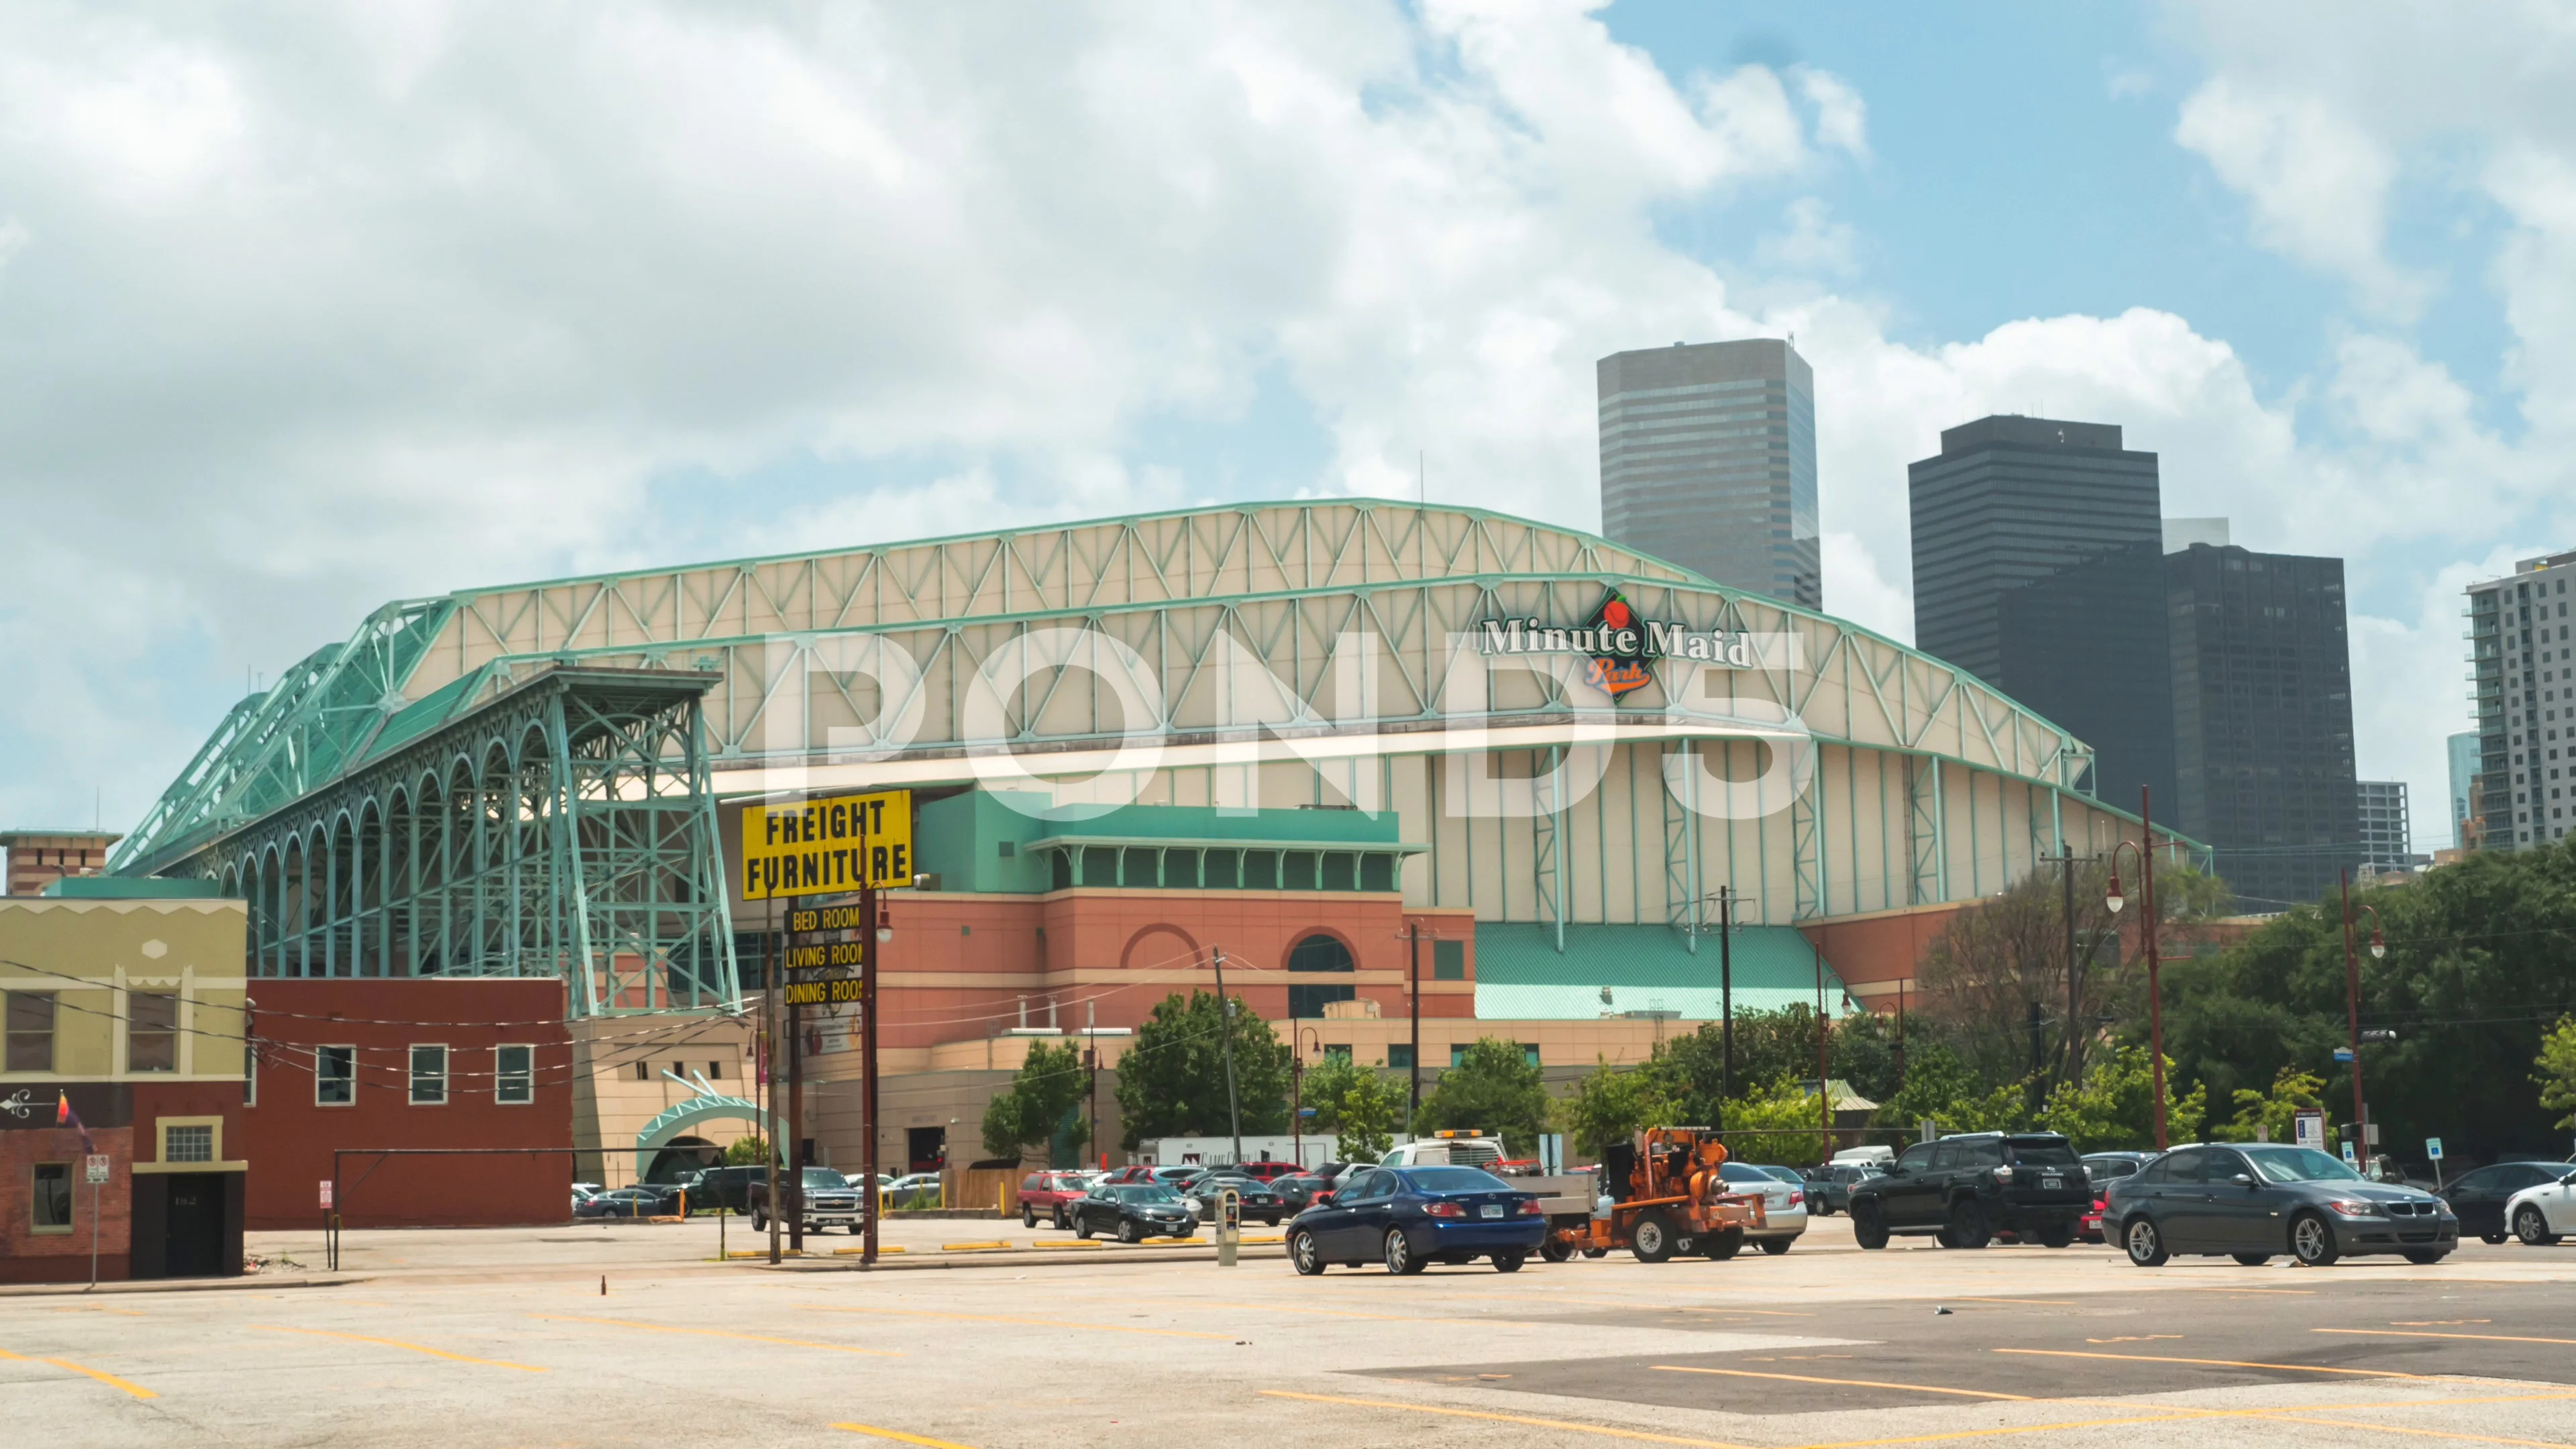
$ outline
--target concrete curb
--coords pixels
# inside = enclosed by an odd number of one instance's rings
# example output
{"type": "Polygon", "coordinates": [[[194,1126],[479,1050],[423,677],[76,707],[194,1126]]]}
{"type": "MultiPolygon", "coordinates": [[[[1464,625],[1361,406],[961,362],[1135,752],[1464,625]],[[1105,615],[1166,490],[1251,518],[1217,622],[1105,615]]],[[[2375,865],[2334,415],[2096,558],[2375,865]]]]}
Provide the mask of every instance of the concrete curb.
{"type": "Polygon", "coordinates": [[[372,1281],[372,1275],[323,1277],[282,1277],[265,1274],[247,1274],[234,1277],[195,1279],[149,1280],[122,1280],[97,1284],[22,1284],[0,1285],[0,1298],[57,1296],[76,1297],[140,1293],[228,1291],[294,1288],[327,1288],[372,1281]]]}
{"type": "MultiPolygon", "coordinates": [[[[852,1259],[802,1259],[782,1261],[774,1269],[764,1260],[741,1264],[758,1270],[790,1273],[877,1272],[985,1268],[1080,1266],[1144,1262],[1216,1262],[1217,1252],[1213,1245],[1201,1244],[1187,1248],[1110,1250],[1020,1249],[988,1249],[942,1254],[910,1254],[883,1256],[872,1269],[852,1259]]],[[[1285,1260],[1284,1248],[1271,1247],[1268,1253],[1248,1245],[1238,1254],[1238,1262],[1285,1260]]]]}

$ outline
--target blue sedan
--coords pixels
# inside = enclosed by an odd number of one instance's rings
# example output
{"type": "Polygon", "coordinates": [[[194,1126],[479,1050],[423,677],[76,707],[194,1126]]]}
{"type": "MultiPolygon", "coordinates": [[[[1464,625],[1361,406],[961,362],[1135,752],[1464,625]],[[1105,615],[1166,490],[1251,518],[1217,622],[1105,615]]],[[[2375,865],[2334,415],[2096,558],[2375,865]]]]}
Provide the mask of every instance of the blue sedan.
{"type": "Polygon", "coordinates": [[[1356,1268],[1375,1258],[1392,1273],[1413,1274],[1436,1262],[1463,1264],[1485,1256],[1500,1272],[1516,1272],[1543,1241],[1548,1226],[1535,1194],[1519,1191],[1482,1169],[1453,1166],[1425,1166],[1408,1168],[1363,1168],[1347,1174],[1341,1186],[1293,1219],[1288,1236],[1288,1255],[1300,1275],[1316,1275],[1334,1261],[1356,1268]]]}

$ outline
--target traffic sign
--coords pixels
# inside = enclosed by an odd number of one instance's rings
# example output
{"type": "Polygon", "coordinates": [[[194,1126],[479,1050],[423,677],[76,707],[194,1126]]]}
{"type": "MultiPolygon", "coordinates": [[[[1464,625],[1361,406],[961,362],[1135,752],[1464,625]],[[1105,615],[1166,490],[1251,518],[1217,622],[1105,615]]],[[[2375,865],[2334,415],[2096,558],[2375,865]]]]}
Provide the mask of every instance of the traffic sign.
{"type": "Polygon", "coordinates": [[[2431,1137],[2426,1139],[2426,1149],[2429,1159],[2435,1162],[2443,1161],[2444,1153],[2442,1139],[2438,1137],[2431,1137]]]}
{"type": "Polygon", "coordinates": [[[334,1206],[334,1185],[332,1180],[319,1180],[318,1189],[319,1207],[326,1210],[334,1206]]]}
{"type": "Polygon", "coordinates": [[[2342,1158],[2347,1165],[2357,1167],[2358,1160],[2354,1143],[2347,1137],[2340,1144],[2342,1158]]]}
{"type": "Polygon", "coordinates": [[[2354,1059],[2354,1052],[2348,1048],[2335,1048],[2332,1055],[2334,1061],[2338,1063],[2351,1063],[2354,1059]]]}
{"type": "Polygon", "coordinates": [[[745,901],[851,891],[866,887],[891,889],[911,887],[914,871],[911,795],[907,789],[815,798],[799,802],[751,804],[742,809],[740,884],[745,901]]]}
{"type": "Polygon", "coordinates": [[[85,1161],[85,1174],[87,1183],[93,1185],[106,1184],[110,1179],[110,1157],[106,1154],[87,1154],[85,1161]]]}
{"type": "Polygon", "coordinates": [[[2296,1146],[2322,1151],[2325,1144],[2325,1127],[2323,1113],[2317,1110],[2302,1110],[2294,1114],[2294,1135],[2296,1146]]]}

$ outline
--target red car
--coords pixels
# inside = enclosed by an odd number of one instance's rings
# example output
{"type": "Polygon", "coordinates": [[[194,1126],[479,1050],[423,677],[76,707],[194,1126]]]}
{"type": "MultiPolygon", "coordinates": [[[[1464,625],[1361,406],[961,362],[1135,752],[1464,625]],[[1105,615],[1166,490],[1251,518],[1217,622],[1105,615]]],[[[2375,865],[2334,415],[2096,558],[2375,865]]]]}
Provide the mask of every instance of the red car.
{"type": "Polygon", "coordinates": [[[1293,1163],[1267,1160],[1238,1164],[1233,1170],[1243,1176],[1268,1184],[1300,1172],[1299,1166],[1293,1163]]]}
{"type": "Polygon", "coordinates": [[[1020,1186],[1019,1197],[1024,1227],[1034,1228],[1041,1214],[1058,1230],[1068,1229],[1070,1222],[1070,1204],[1085,1195],[1090,1181],[1084,1174],[1057,1172],[1029,1173],[1020,1186]]]}

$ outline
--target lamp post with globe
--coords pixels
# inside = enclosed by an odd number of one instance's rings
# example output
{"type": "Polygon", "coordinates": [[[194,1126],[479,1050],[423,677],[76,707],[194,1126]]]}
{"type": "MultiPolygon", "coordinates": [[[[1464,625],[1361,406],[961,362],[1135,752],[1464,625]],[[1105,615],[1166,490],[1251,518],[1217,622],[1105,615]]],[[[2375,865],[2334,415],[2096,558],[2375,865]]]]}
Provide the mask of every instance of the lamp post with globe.
{"type": "MultiPolygon", "coordinates": [[[[2341,873],[2344,951],[2347,969],[2347,1005],[2355,1133],[2362,1139],[2353,1146],[2357,1159],[2367,1160],[2370,1146],[2365,1106],[2360,1053],[2361,1034],[2358,1022],[2359,975],[2355,949],[2353,909],[2348,869],[2341,873]]],[[[2384,959],[2386,947],[2378,915],[2373,907],[2365,903],[2359,909],[2370,916],[2371,930],[2368,949],[2373,959],[2384,959]]]]}
{"type": "Polygon", "coordinates": [[[2160,971],[2151,848],[2152,838],[2147,790],[2142,787],[2141,819],[2142,837],[2148,844],[2122,839],[2111,851],[2111,870],[2105,898],[2106,907],[2116,916],[2126,904],[2117,870],[2122,850],[2136,852],[2141,885],[2142,916],[2141,935],[2148,973],[2154,1138],[2159,1153],[2169,1148],[2164,1054],[2162,1049],[2160,971]]]}

